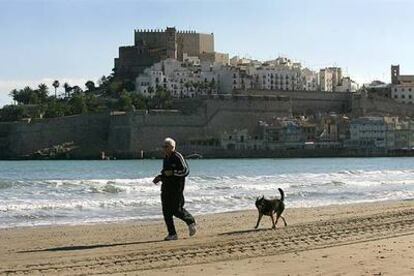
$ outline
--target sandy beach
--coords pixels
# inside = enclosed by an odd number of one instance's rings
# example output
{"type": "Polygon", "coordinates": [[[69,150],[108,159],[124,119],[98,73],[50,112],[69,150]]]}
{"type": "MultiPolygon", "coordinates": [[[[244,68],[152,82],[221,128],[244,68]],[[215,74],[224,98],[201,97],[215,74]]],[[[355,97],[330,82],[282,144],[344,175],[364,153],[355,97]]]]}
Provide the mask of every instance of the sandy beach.
{"type": "Polygon", "coordinates": [[[171,242],[163,242],[165,227],[162,221],[116,223],[95,225],[35,227],[6,229],[0,230],[0,274],[11,275],[17,274],[38,275],[77,275],[98,274],[141,275],[414,275],[414,201],[400,201],[331,206],[315,208],[287,209],[285,215],[289,225],[285,228],[281,222],[276,231],[270,229],[271,223],[269,218],[263,218],[260,230],[252,230],[258,216],[255,210],[201,216],[197,217],[199,231],[195,237],[189,238],[186,227],[183,223],[177,222],[180,240],[171,242]]]}

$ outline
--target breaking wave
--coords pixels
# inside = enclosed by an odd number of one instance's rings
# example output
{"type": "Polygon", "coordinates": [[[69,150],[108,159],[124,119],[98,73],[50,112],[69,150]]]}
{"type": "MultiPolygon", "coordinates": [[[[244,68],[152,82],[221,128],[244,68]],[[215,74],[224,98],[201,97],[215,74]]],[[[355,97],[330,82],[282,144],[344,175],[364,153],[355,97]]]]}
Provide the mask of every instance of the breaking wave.
{"type": "MultiPolygon", "coordinates": [[[[414,199],[414,169],[365,169],[313,171],[313,166],[301,170],[273,173],[270,169],[264,172],[256,173],[241,169],[231,174],[224,172],[214,174],[209,171],[203,174],[202,170],[197,171],[188,178],[185,191],[187,208],[197,214],[214,213],[254,208],[254,201],[257,196],[279,197],[278,187],[284,189],[286,194],[286,204],[290,207],[309,207],[333,204],[341,204],[390,200],[414,199]]],[[[95,222],[119,221],[133,219],[151,219],[160,217],[160,187],[152,183],[152,177],[144,176],[138,178],[90,179],[0,179],[0,228],[30,225],[63,224],[75,224],[95,222]]]]}

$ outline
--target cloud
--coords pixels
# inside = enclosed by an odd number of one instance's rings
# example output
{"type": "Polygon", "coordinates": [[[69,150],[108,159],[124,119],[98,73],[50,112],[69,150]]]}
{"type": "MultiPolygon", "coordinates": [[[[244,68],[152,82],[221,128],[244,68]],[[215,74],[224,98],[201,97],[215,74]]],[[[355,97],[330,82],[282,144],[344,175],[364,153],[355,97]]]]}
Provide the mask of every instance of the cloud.
{"type": "Polygon", "coordinates": [[[59,80],[61,86],[58,89],[58,93],[62,93],[63,88],[63,84],[66,82],[72,86],[77,85],[81,87],[81,88],[85,88],[84,85],[88,80],[92,80],[96,83],[99,78],[97,77],[93,77],[89,78],[46,78],[34,80],[0,80],[0,108],[4,105],[12,103],[12,99],[9,95],[10,91],[14,89],[21,89],[27,86],[35,88],[41,83],[46,84],[49,88],[50,94],[54,94],[54,90],[52,84],[56,79],[59,80]]]}

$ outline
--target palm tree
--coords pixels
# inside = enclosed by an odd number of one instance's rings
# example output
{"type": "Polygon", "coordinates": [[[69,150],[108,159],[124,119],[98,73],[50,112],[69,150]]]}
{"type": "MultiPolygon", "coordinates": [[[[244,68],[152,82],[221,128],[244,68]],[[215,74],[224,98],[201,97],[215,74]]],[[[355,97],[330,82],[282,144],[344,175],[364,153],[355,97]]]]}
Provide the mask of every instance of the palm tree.
{"type": "Polygon", "coordinates": [[[70,93],[70,92],[72,89],[72,88],[66,81],[63,86],[65,91],[65,97],[69,97],[70,93]]]}
{"type": "Polygon", "coordinates": [[[60,85],[59,81],[57,80],[55,80],[52,85],[55,89],[55,98],[57,98],[57,89],[60,85]]]}
{"type": "Polygon", "coordinates": [[[94,91],[92,90],[95,90],[95,83],[93,81],[89,80],[85,83],[86,88],[87,86],[88,92],[94,91]]]}
{"type": "Polygon", "coordinates": [[[42,83],[38,85],[38,89],[37,91],[39,98],[41,101],[42,102],[46,102],[48,92],[48,88],[46,84],[42,83]]]}
{"type": "Polygon", "coordinates": [[[79,86],[75,85],[76,86],[73,86],[71,90],[73,90],[73,94],[77,95],[81,95],[79,94],[83,93],[83,91],[79,86]]]}

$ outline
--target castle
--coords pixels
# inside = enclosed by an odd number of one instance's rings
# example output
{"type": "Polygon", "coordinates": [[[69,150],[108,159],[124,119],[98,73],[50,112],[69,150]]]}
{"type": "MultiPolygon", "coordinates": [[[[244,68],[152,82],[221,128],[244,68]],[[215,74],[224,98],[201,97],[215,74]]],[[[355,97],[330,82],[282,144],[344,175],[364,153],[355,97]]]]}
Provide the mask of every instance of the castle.
{"type": "Polygon", "coordinates": [[[214,52],[214,33],[208,34],[198,33],[194,31],[177,31],[175,27],[168,27],[164,30],[134,30],[134,46],[123,46],[119,48],[119,57],[115,59],[114,71],[116,77],[133,80],[148,67],[167,58],[172,58],[182,61],[184,57],[198,57],[201,61],[218,62],[224,62],[228,61],[228,55],[214,52]]]}

